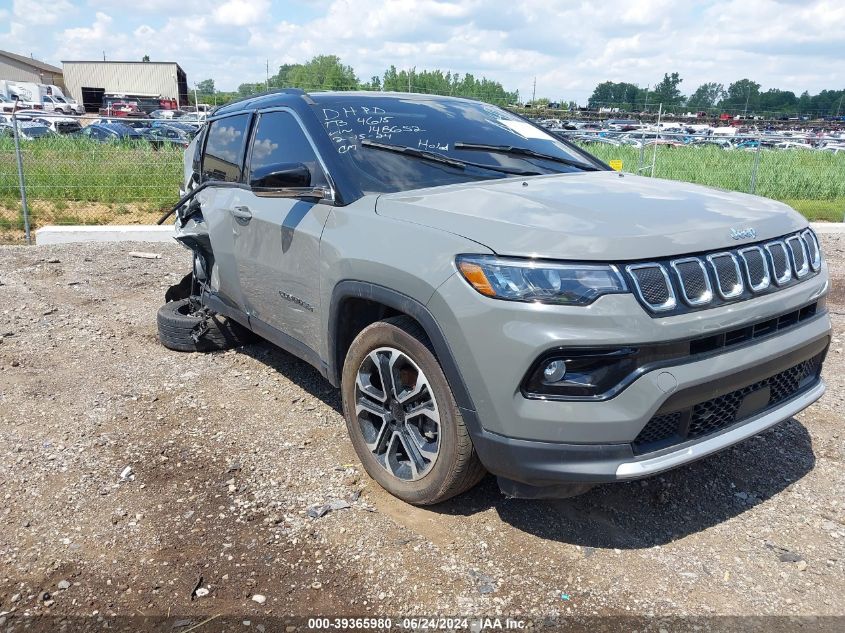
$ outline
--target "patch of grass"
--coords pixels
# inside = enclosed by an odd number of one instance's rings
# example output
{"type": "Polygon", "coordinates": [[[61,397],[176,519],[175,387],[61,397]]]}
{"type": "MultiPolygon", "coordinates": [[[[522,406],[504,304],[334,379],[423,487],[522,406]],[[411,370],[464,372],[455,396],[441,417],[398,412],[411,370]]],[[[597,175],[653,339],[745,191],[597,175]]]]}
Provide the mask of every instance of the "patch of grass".
{"type": "MultiPolygon", "coordinates": [[[[797,149],[791,150],[761,150],[754,194],[782,201],[817,201],[822,203],[820,214],[829,215],[831,206],[845,198],[845,155],[797,149]]],[[[728,150],[708,145],[683,147],[658,146],[656,154],[653,146],[644,150],[643,165],[650,168],[654,159],[656,177],[696,183],[736,191],[750,193],[752,188],[752,174],[756,157],[754,151],[728,150]]],[[[584,149],[605,161],[621,158],[625,171],[635,173],[639,170],[640,149],[634,147],[587,143],[583,145],[584,149]]],[[[799,211],[809,210],[814,213],[810,204],[801,204],[799,211]]],[[[651,174],[649,168],[640,172],[645,175],[651,174]]]]}
{"type": "MultiPolygon", "coordinates": [[[[59,137],[25,143],[23,161],[33,229],[51,223],[74,223],[101,224],[118,223],[152,223],[177,200],[183,172],[183,148],[165,146],[158,150],[145,143],[100,144],[86,139],[59,137]]],[[[760,154],[755,193],[786,202],[812,220],[841,221],[845,210],[845,155],[801,150],[763,150],[760,154]]],[[[714,146],[660,147],[644,150],[644,164],[649,166],[655,157],[655,177],[692,182],[740,192],[749,192],[756,153],[737,150],[726,151],[714,146]]],[[[0,230],[17,230],[22,227],[19,186],[12,139],[0,138],[0,230]]],[[[639,165],[640,150],[635,147],[585,143],[584,148],[603,160],[622,159],[625,171],[637,172],[639,165]]]]}
{"type": "MultiPolygon", "coordinates": [[[[149,202],[171,204],[178,200],[178,192],[182,176],[182,160],[183,152],[181,147],[166,147],[156,150],[146,143],[129,143],[101,144],[85,139],[66,137],[57,137],[26,143],[23,148],[24,173],[28,197],[34,200],[67,201],[81,201],[118,204],[149,202]]],[[[3,137],[0,141],[0,198],[16,200],[20,197],[13,142],[3,137]]]]}
{"type": "Polygon", "coordinates": [[[843,218],[845,218],[845,198],[836,200],[787,199],[782,201],[801,213],[811,221],[843,222],[843,218]]]}

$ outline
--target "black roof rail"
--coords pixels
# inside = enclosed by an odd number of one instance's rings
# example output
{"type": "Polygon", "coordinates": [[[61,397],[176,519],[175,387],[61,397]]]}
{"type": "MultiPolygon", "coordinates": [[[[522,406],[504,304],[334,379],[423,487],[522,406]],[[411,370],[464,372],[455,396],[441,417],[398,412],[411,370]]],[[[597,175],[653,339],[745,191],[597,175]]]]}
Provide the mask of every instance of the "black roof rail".
{"type": "Polygon", "coordinates": [[[246,102],[251,100],[274,95],[285,94],[300,96],[311,102],[310,95],[304,90],[297,88],[277,88],[254,94],[248,95],[223,105],[214,108],[209,112],[209,116],[214,116],[232,106],[246,102]]]}

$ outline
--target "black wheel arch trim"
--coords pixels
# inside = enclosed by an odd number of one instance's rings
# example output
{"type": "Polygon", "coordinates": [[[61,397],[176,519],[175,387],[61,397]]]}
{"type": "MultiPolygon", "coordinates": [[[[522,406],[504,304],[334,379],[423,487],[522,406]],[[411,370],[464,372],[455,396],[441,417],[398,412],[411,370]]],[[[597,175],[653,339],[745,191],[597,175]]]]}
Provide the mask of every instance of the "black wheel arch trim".
{"type": "Polygon", "coordinates": [[[327,377],[334,386],[339,386],[342,367],[338,360],[338,322],[340,309],[346,299],[364,299],[376,302],[414,318],[422,327],[432,344],[440,364],[469,430],[474,434],[480,430],[473,403],[452,351],[437,321],[425,305],[413,298],[393,289],[363,281],[346,280],[338,283],[332,293],[329,315],[328,332],[328,356],[327,377]]]}

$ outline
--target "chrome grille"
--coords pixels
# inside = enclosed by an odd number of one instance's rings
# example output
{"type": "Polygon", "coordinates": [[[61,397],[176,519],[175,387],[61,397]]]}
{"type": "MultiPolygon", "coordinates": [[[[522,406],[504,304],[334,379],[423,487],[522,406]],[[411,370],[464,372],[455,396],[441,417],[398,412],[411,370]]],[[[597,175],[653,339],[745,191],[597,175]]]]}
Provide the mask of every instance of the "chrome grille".
{"type": "Polygon", "coordinates": [[[781,241],[775,241],[765,245],[766,250],[770,255],[774,280],[776,284],[780,286],[784,285],[792,279],[792,274],[789,257],[786,245],[781,241]]]}
{"type": "Polygon", "coordinates": [[[808,229],[801,233],[801,236],[806,246],[810,265],[813,271],[819,270],[821,263],[820,249],[815,235],[808,229]]]}
{"type": "Polygon", "coordinates": [[[724,299],[730,299],[738,296],[742,294],[744,290],[744,285],[739,265],[737,258],[731,253],[725,252],[706,256],[713,269],[716,281],[716,287],[720,296],[724,299]]]}
{"type": "Polygon", "coordinates": [[[818,240],[810,228],[799,233],[791,234],[764,244],[669,260],[629,264],[625,270],[640,301],[653,313],[661,313],[704,308],[749,298],[754,295],[771,292],[801,280],[821,269],[821,255],[818,240]]]}
{"type": "Polygon", "coordinates": [[[750,287],[753,292],[760,292],[767,289],[770,286],[771,280],[768,264],[763,251],[760,247],[755,246],[746,249],[742,249],[739,253],[743,263],[750,287]]]}
{"type": "Polygon", "coordinates": [[[804,278],[810,271],[806,248],[804,241],[799,236],[795,235],[786,239],[786,244],[788,245],[791,256],[793,266],[793,270],[797,278],[804,278]]]}
{"type": "Polygon", "coordinates": [[[680,283],[681,293],[686,303],[691,306],[700,306],[711,302],[713,297],[712,290],[706,268],[700,259],[694,258],[686,258],[679,260],[675,260],[670,263],[677,275],[680,283]]]}
{"type": "Polygon", "coordinates": [[[654,311],[667,311],[675,308],[676,301],[673,289],[666,269],[661,264],[642,264],[638,265],[627,266],[626,269],[633,279],[635,289],[643,302],[654,311]]]}

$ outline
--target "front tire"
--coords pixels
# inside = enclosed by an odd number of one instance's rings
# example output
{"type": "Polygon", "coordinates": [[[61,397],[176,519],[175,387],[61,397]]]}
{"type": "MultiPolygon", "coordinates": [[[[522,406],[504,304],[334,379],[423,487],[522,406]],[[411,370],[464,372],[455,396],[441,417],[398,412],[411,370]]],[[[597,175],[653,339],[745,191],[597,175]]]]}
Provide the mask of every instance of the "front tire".
{"type": "Polygon", "coordinates": [[[429,505],[446,500],[471,488],[483,478],[485,471],[478,458],[447,381],[422,328],[411,317],[401,316],[374,323],[363,330],[354,340],[347,353],[342,373],[342,394],[343,408],[349,434],[357,454],[368,474],[393,495],[414,505],[429,505]]]}
{"type": "Polygon", "coordinates": [[[172,350],[190,352],[204,352],[227,349],[244,345],[256,339],[254,334],[236,322],[216,314],[200,314],[195,311],[193,302],[189,298],[165,303],[159,310],[157,315],[158,337],[163,346],[172,350]]]}

